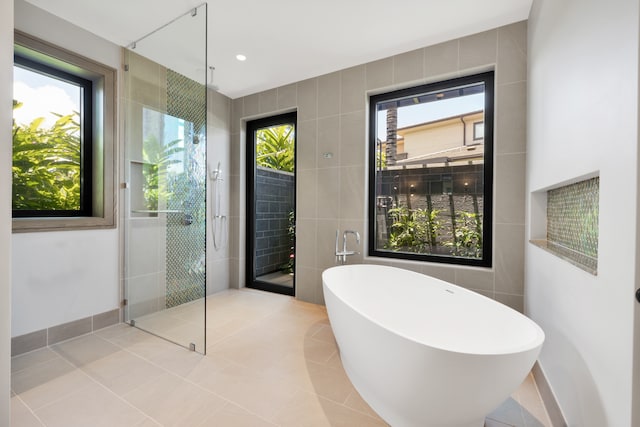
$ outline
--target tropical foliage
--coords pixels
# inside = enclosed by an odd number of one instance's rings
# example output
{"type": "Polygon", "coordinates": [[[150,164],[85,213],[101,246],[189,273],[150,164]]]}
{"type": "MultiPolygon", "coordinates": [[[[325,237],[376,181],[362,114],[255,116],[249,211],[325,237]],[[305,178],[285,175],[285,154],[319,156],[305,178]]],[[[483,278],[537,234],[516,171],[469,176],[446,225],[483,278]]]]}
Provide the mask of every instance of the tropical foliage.
{"type": "Polygon", "coordinates": [[[441,224],[438,218],[439,210],[413,209],[409,209],[404,206],[390,209],[389,214],[392,221],[389,238],[387,245],[387,249],[400,250],[410,248],[413,252],[422,253],[430,253],[435,245],[439,229],[441,228],[441,224]]]}
{"type": "Polygon", "coordinates": [[[389,236],[384,248],[396,251],[404,251],[415,253],[432,254],[444,250],[454,256],[473,258],[482,258],[482,225],[480,215],[472,212],[458,211],[453,219],[447,217],[446,221],[451,221],[452,230],[446,232],[439,210],[415,209],[409,209],[403,205],[389,210],[388,214],[390,221],[389,236]]]}
{"type": "Polygon", "coordinates": [[[290,244],[290,248],[288,260],[285,264],[281,266],[281,272],[290,274],[294,272],[294,253],[295,231],[295,214],[293,210],[288,212],[288,223],[287,234],[290,244]]]}
{"type": "Polygon", "coordinates": [[[184,151],[184,147],[181,145],[182,139],[177,139],[170,142],[165,146],[154,136],[150,136],[143,142],[143,175],[144,179],[143,190],[145,208],[151,210],[158,210],[158,200],[167,200],[171,193],[167,189],[167,171],[169,166],[182,162],[175,155],[184,151]]]}
{"type": "MultiPolygon", "coordinates": [[[[59,118],[49,129],[41,126],[45,119],[40,116],[27,125],[13,122],[13,154],[12,177],[13,192],[12,205],[14,210],[79,210],[81,199],[81,149],[79,112],[67,115],[54,114],[59,118]]],[[[23,104],[14,99],[13,104],[14,109],[20,108],[23,104]]]]}
{"type": "Polygon", "coordinates": [[[294,128],[289,125],[282,125],[265,128],[257,131],[256,154],[256,161],[258,166],[260,166],[287,172],[294,172],[295,163],[294,148],[294,128]]]}
{"type": "Polygon", "coordinates": [[[482,255],[482,229],[480,216],[475,213],[461,211],[456,213],[456,226],[454,234],[455,236],[453,242],[447,242],[446,245],[452,247],[454,255],[472,258],[480,258],[482,255]]]}

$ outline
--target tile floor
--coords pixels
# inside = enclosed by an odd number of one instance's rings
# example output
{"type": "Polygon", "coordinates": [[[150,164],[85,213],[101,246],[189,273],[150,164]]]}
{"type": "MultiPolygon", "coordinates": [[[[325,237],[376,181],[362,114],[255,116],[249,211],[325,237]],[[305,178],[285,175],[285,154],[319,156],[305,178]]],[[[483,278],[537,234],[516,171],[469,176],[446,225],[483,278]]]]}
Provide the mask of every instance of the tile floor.
{"type": "MultiPolygon", "coordinates": [[[[123,324],[12,358],[12,427],[33,426],[218,426],[227,427],[296,426],[386,426],[359,396],[344,373],[324,307],[297,301],[293,298],[252,290],[230,291],[210,296],[207,301],[207,356],[194,353],[132,327],[123,324]]],[[[521,426],[551,426],[534,383],[530,375],[515,393],[486,419],[486,427],[521,426]]]]}

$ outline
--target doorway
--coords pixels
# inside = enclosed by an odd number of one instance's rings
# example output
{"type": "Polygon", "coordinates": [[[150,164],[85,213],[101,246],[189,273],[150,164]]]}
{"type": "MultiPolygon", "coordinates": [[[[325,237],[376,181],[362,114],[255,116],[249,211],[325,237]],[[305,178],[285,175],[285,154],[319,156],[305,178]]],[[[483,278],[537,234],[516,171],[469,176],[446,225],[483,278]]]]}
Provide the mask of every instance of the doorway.
{"type": "Polygon", "coordinates": [[[248,287],[288,295],[295,295],[295,251],[296,135],[297,114],[294,112],[247,122],[247,199],[246,203],[247,219],[247,239],[246,274],[248,287]]]}

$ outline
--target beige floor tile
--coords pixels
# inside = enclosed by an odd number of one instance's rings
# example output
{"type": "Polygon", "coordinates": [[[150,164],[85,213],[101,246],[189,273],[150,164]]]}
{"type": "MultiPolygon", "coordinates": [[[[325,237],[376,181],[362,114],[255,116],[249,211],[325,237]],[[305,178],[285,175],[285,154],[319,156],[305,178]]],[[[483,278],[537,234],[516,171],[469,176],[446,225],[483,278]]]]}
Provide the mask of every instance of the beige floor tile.
{"type": "Polygon", "coordinates": [[[334,344],[335,344],[335,338],[331,328],[329,325],[323,324],[321,328],[315,333],[313,334],[311,338],[329,343],[334,344]]]}
{"type": "Polygon", "coordinates": [[[304,340],[304,357],[308,360],[323,364],[326,364],[338,350],[336,343],[318,340],[312,337],[306,336],[304,340]]]}
{"type": "Polygon", "coordinates": [[[164,374],[159,377],[142,385],[123,396],[127,401],[164,426],[189,426],[196,425],[212,413],[221,409],[226,404],[224,400],[191,383],[171,374],[164,374]]]}
{"type": "Polygon", "coordinates": [[[286,387],[290,389],[299,389],[314,393],[315,389],[309,371],[308,366],[310,362],[298,355],[291,354],[281,360],[266,370],[262,371],[263,375],[274,382],[279,382],[282,387],[286,387]]]}
{"type": "Polygon", "coordinates": [[[205,330],[204,317],[202,322],[198,323],[182,321],[176,322],[175,326],[167,329],[163,333],[163,337],[184,347],[190,348],[191,344],[195,345],[195,350],[201,353],[205,353],[205,330]]]}
{"type": "Polygon", "coordinates": [[[267,369],[294,351],[299,347],[299,343],[288,339],[274,330],[263,325],[250,327],[227,338],[213,345],[208,347],[208,353],[217,355],[248,367],[263,370],[267,369]]]}
{"type": "Polygon", "coordinates": [[[169,343],[171,347],[165,350],[150,354],[147,354],[147,359],[162,368],[182,377],[188,376],[198,365],[204,356],[200,353],[194,352],[176,345],[169,343]]]}
{"type": "Polygon", "coordinates": [[[276,425],[266,421],[236,405],[229,403],[222,409],[206,420],[197,426],[201,427],[276,427],[276,425]]]}
{"type": "Polygon", "coordinates": [[[338,403],[344,404],[351,393],[355,390],[343,369],[330,368],[324,365],[308,362],[308,369],[310,378],[316,394],[338,403]]]}
{"type": "Polygon", "coordinates": [[[137,424],[136,425],[135,427],[162,427],[162,425],[151,418],[145,418],[144,420],[137,424]]]}
{"type": "Polygon", "coordinates": [[[335,368],[343,369],[342,360],[341,362],[340,356],[339,349],[335,354],[334,353],[328,361],[327,361],[326,365],[330,367],[335,368]]]}
{"type": "Polygon", "coordinates": [[[153,379],[165,373],[164,370],[149,362],[129,352],[123,350],[109,356],[83,366],[82,370],[94,379],[118,395],[122,395],[130,391],[144,383],[153,379]]]}
{"type": "Polygon", "coordinates": [[[273,379],[264,375],[258,370],[239,365],[234,363],[221,370],[206,376],[201,377],[198,381],[199,385],[261,417],[267,419],[274,416],[299,390],[293,389],[278,379],[273,379]]]}
{"type": "Polygon", "coordinates": [[[94,383],[82,389],[36,411],[37,414],[47,427],[98,427],[102,426],[107,427],[117,426],[122,427],[135,426],[145,419],[145,415],[99,385],[94,383]]]}
{"type": "Polygon", "coordinates": [[[206,335],[207,341],[207,351],[214,345],[236,334],[249,327],[254,323],[244,319],[232,319],[215,321],[210,322],[208,317],[207,322],[210,326],[207,327],[206,335]]]}
{"type": "Polygon", "coordinates": [[[12,390],[33,410],[37,409],[47,404],[49,404],[93,383],[93,381],[84,373],[76,369],[68,362],[62,358],[58,358],[45,363],[41,363],[31,368],[24,369],[12,375],[12,390]]]}
{"type": "Polygon", "coordinates": [[[100,337],[94,334],[90,334],[77,338],[52,346],[51,349],[73,364],[74,366],[81,367],[87,364],[108,356],[120,351],[119,347],[100,337]]]}
{"type": "Polygon", "coordinates": [[[120,323],[115,325],[105,328],[99,330],[94,333],[96,335],[107,340],[112,340],[110,339],[116,338],[130,332],[134,328],[126,323],[120,323]]]}
{"type": "Polygon", "coordinates": [[[316,395],[305,392],[300,392],[292,398],[290,402],[271,420],[282,427],[367,427],[386,426],[386,424],[377,419],[368,416],[316,395]]]}
{"type": "Polygon", "coordinates": [[[168,340],[186,348],[189,348],[191,344],[195,344],[198,351],[204,352],[205,346],[204,340],[205,334],[205,327],[204,308],[203,306],[201,316],[193,316],[193,320],[187,320],[182,317],[174,316],[170,310],[166,310],[136,319],[136,327],[168,340]]]}
{"type": "Polygon", "coordinates": [[[11,398],[11,426],[16,427],[40,427],[44,426],[34,413],[25,405],[19,397],[16,396],[11,398]]]}
{"type": "MultiPolygon", "coordinates": [[[[192,352],[129,325],[121,324],[57,345],[53,349],[43,349],[12,358],[12,406],[16,406],[17,426],[41,426],[38,416],[48,425],[128,425],[140,427],[161,426],[216,426],[227,427],[382,426],[386,425],[357,393],[346,376],[324,307],[295,300],[290,297],[247,289],[224,291],[207,298],[207,356],[192,352]],[[121,418],[115,419],[100,415],[107,411],[121,418]]],[[[531,375],[511,397],[487,419],[487,427],[549,427],[548,419],[531,375]]],[[[164,312],[166,318],[154,320],[160,325],[177,330],[201,313],[189,305],[164,312]]]]}
{"type": "Polygon", "coordinates": [[[98,335],[112,343],[120,347],[128,349],[132,346],[150,341],[165,341],[153,335],[134,327],[126,325],[124,327],[111,330],[110,333],[103,334],[99,332],[95,335],[98,335]]]}
{"type": "Polygon", "coordinates": [[[177,306],[166,310],[171,315],[182,319],[187,321],[194,322],[204,322],[204,314],[206,310],[205,301],[203,298],[198,300],[194,301],[177,306]]]}
{"type": "Polygon", "coordinates": [[[293,315],[286,310],[282,310],[268,316],[263,319],[263,324],[269,326],[272,330],[276,331],[280,334],[284,334],[289,337],[297,339],[301,338],[308,334],[313,325],[317,323],[318,319],[297,316],[293,315]]]}
{"type": "Polygon", "coordinates": [[[368,404],[360,395],[357,391],[358,390],[354,390],[348,397],[345,402],[345,406],[374,418],[382,420],[378,415],[368,404]]]}
{"type": "Polygon", "coordinates": [[[173,316],[169,310],[163,310],[135,318],[135,326],[141,329],[150,331],[153,333],[158,333],[174,326],[176,322],[183,321],[173,316]]]}
{"type": "Polygon", "coordinates": [[[35,350],[31,352],[16,356],[11,358],[11,373],[16,372],[26,368],[31,368],[35,366],[40,363],[48,362],[49,361],[60,357],[57,353],[53,352],[50,348],[46,347],[41,349],[35,350]]]}
{"type": "Polygon", "coordinates": [[[185,376],[186,379],[197,384],[206,384],[210,381],[215,380],[210,378],[212,376],[233,364],[234,363],[217,355],[211,354],[201,358],[199,362],[195,365],[189,374],[185,376]]]}

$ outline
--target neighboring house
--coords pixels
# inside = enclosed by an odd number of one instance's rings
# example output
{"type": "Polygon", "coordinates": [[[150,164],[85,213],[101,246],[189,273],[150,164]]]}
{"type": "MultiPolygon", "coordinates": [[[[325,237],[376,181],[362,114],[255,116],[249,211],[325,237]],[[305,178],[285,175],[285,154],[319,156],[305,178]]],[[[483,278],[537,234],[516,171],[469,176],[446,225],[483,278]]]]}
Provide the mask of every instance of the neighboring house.
{"type": "MultiPolygon", "coordinates": [[[[379,246],[384,248],[389,237],[389,230],[394,220],[389,214],[389,209],[403,206],[409,209],[418,209],[437,212],[440,231],[429,249],[432,254],[449,254],[452,247],[446,247],[443,242],[454,241],[457,215],[464,212],[482,217],[484,201],[484,182],[483,178],[484,158],[484,111],[476,111],[465,114],[458,115],[397,129],[396,158],[395,164],[386,164],[384,169],[379,172],[378,215],[379,246]]],[[[379,148],[383,153],[386,149],[386,142],[381,142],[379,148]]]]}
{"type": "Polygon", "coordinates": [[[410,167],[416,165],[442,166],[446,165],[453,166],[462,162],[466,164],[482,164],[484,153],[484,115],[482,111],[477,111],[471,113],[449,117],[442,119],[402,128],[397,130],[397,156],[396,166],[410,167]]]}

